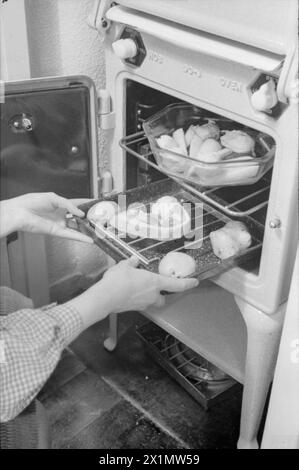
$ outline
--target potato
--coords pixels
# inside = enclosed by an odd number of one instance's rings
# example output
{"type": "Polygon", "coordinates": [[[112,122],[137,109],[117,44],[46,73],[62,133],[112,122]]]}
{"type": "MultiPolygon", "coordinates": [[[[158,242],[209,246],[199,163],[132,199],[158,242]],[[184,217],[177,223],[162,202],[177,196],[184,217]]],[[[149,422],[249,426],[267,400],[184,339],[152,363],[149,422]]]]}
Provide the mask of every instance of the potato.
{"type": "Polygon", "coordinates": [[[237,221],[231,221],[220,229],[210,232],[210,239],[213,251],[216,256],[221,259],[225,259],[237,255],[241,251],[247,248],[251,245],[252,241],[251,236],[247,229],[246,225],[241,222],[237,221]]]}
{"type": "Polygon", "coordinates": [[[227,233],[221,229],[220,230],[214,231],[210,233],[210,239],[214,254],[221,259],[225,259],[235,255],[239,252],[240,248],[238,242],[227,233]]]}
{"type": "Polygon", "coordinates": [[[160,262],[159,267],[159,274],[170,277],[182,278],[190,275],[196,272],[196,262],[191,256],[184,253],[178,252],[171,252],[166,254],[160,262]]]}
{"type": "Polygon", "coordinates": [[[243,222],[239,221],[229,221],[223,228],[224,231],[231,234],[231,236],[236,238],[241,246],[244,248],[250,247],[251,243],[251,236],[247,229],[246,225],[243,222]]]}
{"type": "Polygon", "coordinates": [[[177,204],[178,202],[178,200],[173,196],[163,196],[157,200],[155,204],[170,204],[168,205],[177,204]]]}
{"type": "Polygon", "coordinates": [[[176,149],[179,150],[179,147],[173,137],[172,137],[168,135],[161,135],[160,137],[156,139],[156,141],[159,147],[163,149],[170,150],[176,149]]]}
{"type": "Polygon", "coordinates": [[[203,143],[203,139],[200,139],[202,138],[195,134],[194,134],[191,141],[190,145],[189,154],[190,158],[195,159],[197,159],[201,147],[203,143]]]}
{"type": "Polygon", "coordinates": [[[213,120],[209,120],[206,124],[200,126],[196,126],[195,129],[196,134],[203,140],[205,140],[209,138],[218,139],[219,139],[220,135],[220,130],[219,128],[213,120]]]}
{"type": "Polygon", "coordinates": [[[180,129],[175,130],[172,135],[178,147],[180,148],[182,155],[186,156],[188,155],[187,150],[185,139],[184,132],[182,128],[178,128],[180,129]]]}
{"type": "Polygon", "coordinates": [[[204,141],[201,146],[199,150],[199,152],[196,158],[199,160],[206,162],[215,162],[220,161],[222,160],[222,156],[219,152],[222,148],[218,141],[214,139],[210,138],[204,141]]]}
{"type": "MultiPolygon", "coordinates": [[[[152,205],[151,212],[151,216],[158,221],[159,226],[163,228],[163,230],[167,228],[169,229],[169,234],[171,238],[180,231],[180,227],[184,225],[187,221],[188,215],[181,204],[177,200],[174,196],[165,196],[157,200],[157,202],[152,205]]],[[[180,236],[183,235],[182,231],[180,236]]],[[[174,236],[177,238],[177,235],[174,236]]]]}
{"type": "Polygon", "coordinates": [[[148,215],[147,212],[146,206],[142,203],[135,202],[135,203],[130,204],[128,208],[127,209],[127,218],[132,218],[141,220],[145,222],[147,222],[148,215]]]}
{"type": "Polygon", "coordinates": [[[176,198],[172,196],[164,196],[160,198],[157,201],[151,205],[151,214],[152,215],[158,219],[168,219],[175,214],[182,212],[182,207],[176,198]]]}
{"type": "Polygon", "coordinates": [[[224,131],[224,133],[220,139],[223,146],[230,149],[234,152],[241,154],[250,154],[255,156],[254,147],[255,149],[255,141],[250,135],[243,131],[237,130],[230,131],[224,131]]]}
{"type": "MultiPolygon", "coordinates": [[[[174,138],[167,135],[163,135],[156,139],[158,146],[162,149],[159,153],[161,159],[161,163],[164,168],[174,173],[180,173],[184,171],[185,165],[185,159],[179,156],[177,157],[170,152],[176,153],[179,155],[183,155],[183,150],[178,146],[174,138]]],[[[187,148],[186,150],[186,157],[187,155],[187,148]]]]}
{"type": "Polygon", "coordinates": [[[91,207],[87,214],[87,218],[94,223],[99,223],[97,224],[103,225],[107,224],[116,214],[118,211],[118,206],[116,202],[112,201],[101,201],[91,207]]]}
{"type": "Polygon", "coordinates": [[[185,140],[187,147],[189,147],[191,143],[193,137],[195,133],[195,126],[191,124],[185,133],[185,140]]]}

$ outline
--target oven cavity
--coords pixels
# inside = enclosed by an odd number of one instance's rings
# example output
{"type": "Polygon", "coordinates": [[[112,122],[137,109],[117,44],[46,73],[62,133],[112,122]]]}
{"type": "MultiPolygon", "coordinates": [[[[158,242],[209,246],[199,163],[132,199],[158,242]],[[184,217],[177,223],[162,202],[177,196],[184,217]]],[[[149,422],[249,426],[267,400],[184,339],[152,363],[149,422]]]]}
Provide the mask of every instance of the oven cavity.
{"type": "MultiPolygon", "coordinates": [[[[191,104],[182,101],[175,97],[128,79],[127,84],[126,137],[121,140],[120,145],[126,152],[126,187],[129,189],[163,179],[165,175],[170,176],[180,183],[181,187],[193,195],[198,201],[202,201],[229,217],[235,219],[245,218],[251,220],[258,225],[261,231],[260,236],[262,241],[266,217],[271,184],[272,172],[271,168],[254,184],[225,186],[217,185],[212,187],[197,185],[181,180],[170,171],[164,171],[157,163],[148,140],[143,130],[143,123],[149,118],[170,105],[178,104],[182,106],[191,104]]],[[[275,140],[270,136],[253,129],[246,127],[240,123],[220,116],[198,107],[194,106],[194,110],[208,119],[215,119],[215,123],[225,119],[226,129],[239,131],[248,130],[254,135],[260,135],[262,139],[256,142],[255,150],[257,154],[271,149],[275,153],[275,140]]],[[[257,274],[259,269],[259,254],[242,266],[246,270],[257,274]]]]}

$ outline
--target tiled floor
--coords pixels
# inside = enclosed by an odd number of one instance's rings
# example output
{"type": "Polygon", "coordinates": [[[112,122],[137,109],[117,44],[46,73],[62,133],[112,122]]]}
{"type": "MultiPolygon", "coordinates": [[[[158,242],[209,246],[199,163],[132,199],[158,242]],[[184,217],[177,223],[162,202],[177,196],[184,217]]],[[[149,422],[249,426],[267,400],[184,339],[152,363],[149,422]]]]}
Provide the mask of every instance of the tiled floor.
{"type": "Polygon", "coordinates": [[[135,332],[135,325],[143,323],[146,319],[137,313],[122,314],[119,328],[120,338],[117,349],[112,353],[105,351],[103,344],[108,325],[106,320],[94,326],[82,334],[63,355],[58,367],[44,388],[40,396],[48,412],[52,433],[52,447],[57,448],[84,448],[119,449],[140,448],[144,449],[205,448],[235,448],[238,434],[241,400],[241,387],[237,387],[226,400],[216,405],[208,413],[199,405],[144,352],[143,346],[135,332]]]}

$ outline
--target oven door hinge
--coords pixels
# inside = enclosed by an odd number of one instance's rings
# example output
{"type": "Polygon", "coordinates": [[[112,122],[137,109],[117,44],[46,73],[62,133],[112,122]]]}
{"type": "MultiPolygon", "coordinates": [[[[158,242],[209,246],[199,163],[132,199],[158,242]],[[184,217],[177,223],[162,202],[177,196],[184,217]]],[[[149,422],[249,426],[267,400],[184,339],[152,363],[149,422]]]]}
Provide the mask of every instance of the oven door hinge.
{"type": "Polygon", "coordinates": [[[102,115],[98,115],[98,127],[103,130],[112,129],[115,127],[115,114],[114,112],[110,112],[112,113],[102,115]]]}
{"type": "Polygon", "coordinates": [[[112,129],[115,127],[115,114],[111,109],[111,98],[109,93],[106,89],[102,89],[99,93],[98,100],[98,127],[103,130],[112,129]]]}
{"type": "Polygon", "coordinates": [[[98,31],[104,35],[109,28],[111,22],[106,18],[106,13],[114,3],[110,0],[94,0],[94,3],[87,20],[89,26],[98,31]]]}

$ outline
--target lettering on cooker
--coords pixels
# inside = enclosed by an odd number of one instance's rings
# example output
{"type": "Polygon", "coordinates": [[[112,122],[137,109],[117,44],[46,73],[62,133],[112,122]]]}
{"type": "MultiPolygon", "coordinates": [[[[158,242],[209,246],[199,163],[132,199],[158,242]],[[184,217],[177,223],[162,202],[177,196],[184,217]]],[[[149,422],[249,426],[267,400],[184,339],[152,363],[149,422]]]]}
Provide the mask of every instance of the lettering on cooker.
{"type": "Polygon", "coordinates": [[[193,66],[186,64],[183,65],[183,70],[186,74],[199,78],[201,78],[201,71],[198,69],[193,67],[193,66]]]}
{"type": "Polygon", "coordinates": [[[242,93],[243,91],[243,84],[240,82],[234,80],[230,80],[225,78],[223,78],[221,76],[220,81],[221,86],[232,91],[242,93]]]}
{"type": "Polygon", "coordinates": [[[148,56],[151,61],[159,64],[163,64],[164,60],[164,56],[159,53],[153,50],[149,50],[148,52],[149,54],[148,56]]]}

